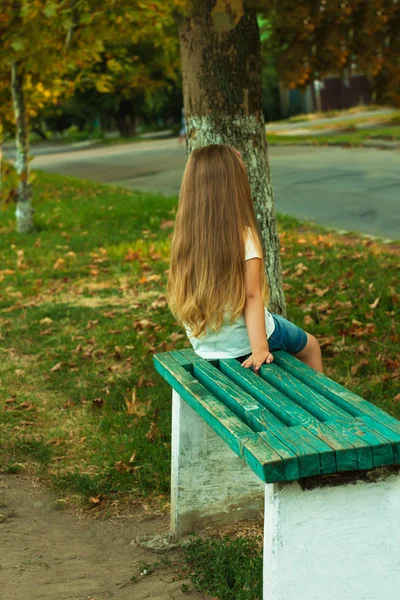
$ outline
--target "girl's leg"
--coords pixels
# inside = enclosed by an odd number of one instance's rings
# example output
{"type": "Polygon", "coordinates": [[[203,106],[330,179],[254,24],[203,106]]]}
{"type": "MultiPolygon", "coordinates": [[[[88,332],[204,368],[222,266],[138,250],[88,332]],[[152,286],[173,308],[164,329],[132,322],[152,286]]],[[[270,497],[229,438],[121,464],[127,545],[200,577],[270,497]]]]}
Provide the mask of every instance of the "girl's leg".
{"type": "Polygon", "coordinates": [[[307,343],[305,347],[299,353],[295,355],[298,359],[322,373],[323,371],[321,350],[320,345],[317,339],[312,335],[306,332],[307,338],[307,343]]]}

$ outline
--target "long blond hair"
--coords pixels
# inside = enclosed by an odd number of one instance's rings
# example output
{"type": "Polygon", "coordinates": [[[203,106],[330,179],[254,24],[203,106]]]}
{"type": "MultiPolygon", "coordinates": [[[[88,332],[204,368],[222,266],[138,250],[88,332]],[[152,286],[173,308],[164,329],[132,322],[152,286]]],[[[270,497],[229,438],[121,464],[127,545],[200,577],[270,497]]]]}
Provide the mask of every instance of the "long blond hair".
{"type": "MultiPolygon", "coordinates": [[[[244,164],[238,152],[228,144],[213,144],[193,151],[188,160],[182,182],[171,250],[171,259],[168,282],[168,300],[171,311],[180,324],[190,329],[196,338],[208,328],[217,332],[228,315],[233,322],[243,311],[245,302],[244,268],[245,264],[245,237],[250,232],[261,257],[262,249],[248,179],[244,164]]],[[[261,282],[265,301],[269,298],[263,263],[261,282]]]]}

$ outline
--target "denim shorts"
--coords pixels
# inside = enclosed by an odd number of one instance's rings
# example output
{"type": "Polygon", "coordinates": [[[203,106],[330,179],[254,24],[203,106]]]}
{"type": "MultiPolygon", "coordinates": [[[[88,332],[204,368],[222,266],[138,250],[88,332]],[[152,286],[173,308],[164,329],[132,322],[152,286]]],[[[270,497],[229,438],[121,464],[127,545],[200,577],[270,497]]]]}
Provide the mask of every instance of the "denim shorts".
{"type": "MultiPolygon", "coordinates": [[[[280,315],[272,313],[273,321],[274,319],[275,328],[268,340],[269,351],[273,352],[279,350],[283,350],[293,355],[297,354],[305,348],[308,339],[305,331],[280,315]]],[[[243,362],[249,355],[237,358],[238,361],[243,362]]]]}
{"type": "Polygon", "coordinates": [[[272,353],[277,350],[283,350],[291,354],[297,354],[303,350],[307,343],[307,335],[305,331],[280,315],[276,314],[272,314],[275,326],[274,331],[268,339],[269,348],[272,353]]]}

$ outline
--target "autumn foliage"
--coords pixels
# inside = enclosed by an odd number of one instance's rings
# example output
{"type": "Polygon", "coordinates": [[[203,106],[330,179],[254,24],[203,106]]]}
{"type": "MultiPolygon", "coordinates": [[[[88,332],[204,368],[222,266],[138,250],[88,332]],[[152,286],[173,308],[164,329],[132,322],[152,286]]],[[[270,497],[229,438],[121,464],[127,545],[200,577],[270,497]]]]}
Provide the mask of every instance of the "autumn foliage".
{"type": "Polygon", "coordinates": [[[370,75],[374,81],[378,102],[400,105],[400,6],[397,0],[303,0],[297,3],[290,0],[260,0],[254,4],[264,13],[267,22],[266,26],[270,34],[267,44],[276,57],[278,73],[281,81],[289,87],[293,88],[306,85],[315,79],[321,79],[330,75],[339,75],[348,76],[354,73],[370,75]]]}

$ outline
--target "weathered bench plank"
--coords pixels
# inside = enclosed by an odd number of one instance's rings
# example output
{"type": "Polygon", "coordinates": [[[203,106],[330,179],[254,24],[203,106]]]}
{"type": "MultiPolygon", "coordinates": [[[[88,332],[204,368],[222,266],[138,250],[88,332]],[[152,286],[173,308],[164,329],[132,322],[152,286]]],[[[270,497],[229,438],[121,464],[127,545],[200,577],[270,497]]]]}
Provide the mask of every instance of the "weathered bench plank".
{"type": "Polygon", "coordinates": [[[325,376],[286,353],[279,351],[274,354],[274,358],[277,365],[307,385],[344,409],[350,414],[355,417],[371,416],[378,424],[380,423],[390,429],[395,433],[400,434],[400,422],[396,419],[378,407],[325,376]]]}
{"type": "Polygon", "coordinates": [[[171,385],[228,444],[237,455],[243,458],[264,482],[289,481],[309,476],[354,470],[364,470],[400,463],[400,435],[397,430],[397,421],[376,407],[370,409],[370,404],[283,352],[275,352],[276,364],[261,366],[259,377],[232,359],[209,362],[196,355],[192,349],[156,355],[155,360],[156,368],[171,385]]]}
{"type": "Polygon", "coordinates": [[[259,514],[262,489],[265,493],[264,528],[264,600],[335,600],[346,597],[361,600],[384,600],[397,597],[400,584],[399,518],[400,465],[400,423],[393,417],[283,352],[274,353],[275,364],[262,366],[260,378],[234,360],[205,361],[188,349],[157,355],[154,359],[156,368],[173,389],[171,488],[171,530],[178,536],[213,522],[222,523],[259,514]]]}
{"type": "Polygon", "coordinates": [[[216,398],[205,388],[183,367],[172,357],[167,353],[155,355],[154,360],[157,370],[180,395],[226,442],[238,456],[242,457],[262,480],[266,482],[288,480],[285,470],[285,464],[280,454],[276,452],[256,434],[221,402],[216,398]]]}

